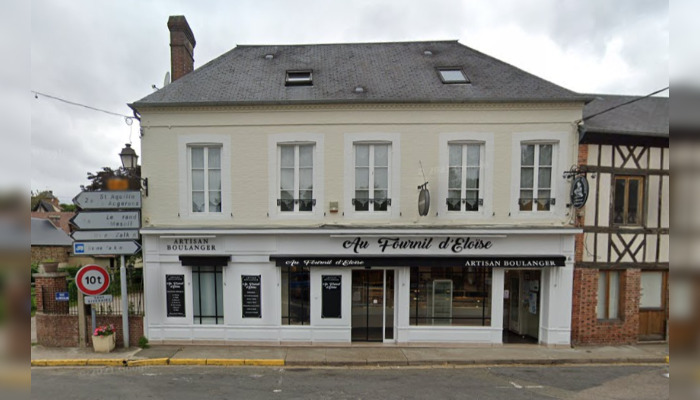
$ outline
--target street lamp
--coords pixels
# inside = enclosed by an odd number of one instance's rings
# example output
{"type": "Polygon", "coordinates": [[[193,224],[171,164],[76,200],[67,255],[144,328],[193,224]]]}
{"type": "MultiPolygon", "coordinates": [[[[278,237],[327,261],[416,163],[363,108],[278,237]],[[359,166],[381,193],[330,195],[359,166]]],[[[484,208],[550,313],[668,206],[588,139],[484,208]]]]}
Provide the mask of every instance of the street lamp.
{"type": "MultiPolygon", "coordinates": [[[[120,156],[123,168],[129,171],[133,171],[137,166],[138,156],[135,151],[135,150],[131,148],[131,144],[127,143],[121,151],[119,155],[120,156]]],[[[144,191],[144,195],[148,197],[148,178],[141,178],[139,176],[135,178],[139,179],[139,180],[144,191]]]]}
{"type": "Polygon", "coordinates": [[[138,156],[135,151],[135,150],[131,148],[131,144],[127,143],[119,155],[121,159],[122,166],[126,169],[134,169],[137,165],[138,156]]]}

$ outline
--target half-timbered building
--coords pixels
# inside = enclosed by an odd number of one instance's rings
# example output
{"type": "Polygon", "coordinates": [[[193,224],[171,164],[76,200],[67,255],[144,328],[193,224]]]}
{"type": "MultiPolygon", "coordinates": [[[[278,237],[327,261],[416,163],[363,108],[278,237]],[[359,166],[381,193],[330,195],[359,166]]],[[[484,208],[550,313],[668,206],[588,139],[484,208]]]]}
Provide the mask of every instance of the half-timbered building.
{"type": "Polygon", "coordinates": [[[667,340],[668,315],[669,227],[669,194],[670,190],[668,98],[598,95],[584,107],[584,118],[580,126],[579,169],[587,175],[590,191],[586,205],[578,213],[578,221],[583,227],[583,234],[578,235],[575,267],[572,333],[572,344],[629,344],[644,341],[667,340]]]}

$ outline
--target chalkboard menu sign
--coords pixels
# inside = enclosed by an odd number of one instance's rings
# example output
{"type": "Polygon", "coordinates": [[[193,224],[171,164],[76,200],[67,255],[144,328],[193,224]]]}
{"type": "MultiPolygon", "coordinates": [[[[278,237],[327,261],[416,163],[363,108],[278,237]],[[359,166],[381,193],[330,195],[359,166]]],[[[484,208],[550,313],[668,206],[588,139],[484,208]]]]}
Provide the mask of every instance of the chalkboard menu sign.
{"type": "Polygon", "coordinates": [[[242,291],[242,314],[243,318],[261,318],[261,293],[260,289],[261,285],[261,275],[241,275],[242,291]]]}
{"type": "Polygon", "coordinates": [[[322,318],[341,318],[341,289],[342,275],[322,275],[322,318]]]}
{"type": "Polygon", "coordinates": [[[166,295],[167,317],[185,317],[185,286],[184,275],[166,275],[166,295]]]}

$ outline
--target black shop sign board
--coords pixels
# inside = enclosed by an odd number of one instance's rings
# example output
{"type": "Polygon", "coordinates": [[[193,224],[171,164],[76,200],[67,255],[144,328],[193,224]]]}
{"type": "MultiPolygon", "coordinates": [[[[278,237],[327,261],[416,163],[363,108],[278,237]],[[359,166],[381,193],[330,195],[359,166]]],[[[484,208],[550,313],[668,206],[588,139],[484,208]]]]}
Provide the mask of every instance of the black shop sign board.
{"type": "Polygon", "coordinates": [[[322,275],[322,318],[341,318],[341,295],[342,275],[322,275]]]}
{"type": "Polygon", "coordinates": [[[241,275],[242,295],[242,318],[261,318],[261,275],[241,275]]]}
{"type": "Polygon", "coordinates": [[[185,282],[184,275],[166,275],[166,295],[167,317],[186,317],[185,308],[185,282]]]}

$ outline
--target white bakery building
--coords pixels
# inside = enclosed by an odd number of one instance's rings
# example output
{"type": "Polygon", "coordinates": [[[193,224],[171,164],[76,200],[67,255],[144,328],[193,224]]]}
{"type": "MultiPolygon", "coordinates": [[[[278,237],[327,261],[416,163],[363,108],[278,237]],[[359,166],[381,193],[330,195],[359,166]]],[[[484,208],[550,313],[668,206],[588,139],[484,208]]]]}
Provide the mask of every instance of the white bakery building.
{"type": "Polygon", "coordinates": [[[343,343],[370,341],[389,343],[499,343],[516,341],[556,345],[570,344],[575,233],[569,202],[570,183],[561,175],[577,162],[577,126],[586,98],[453,41],[348,44],[239,46],[193,71],[194,36],[184,17],[170,17],[173,83],[131,104],[142,125],[142,174],[150,182],[142,213],[146,315],[144,333],[154,343],[196,342],[343,343]]]}

